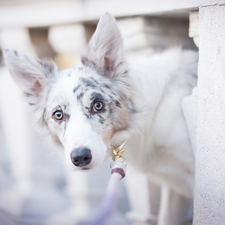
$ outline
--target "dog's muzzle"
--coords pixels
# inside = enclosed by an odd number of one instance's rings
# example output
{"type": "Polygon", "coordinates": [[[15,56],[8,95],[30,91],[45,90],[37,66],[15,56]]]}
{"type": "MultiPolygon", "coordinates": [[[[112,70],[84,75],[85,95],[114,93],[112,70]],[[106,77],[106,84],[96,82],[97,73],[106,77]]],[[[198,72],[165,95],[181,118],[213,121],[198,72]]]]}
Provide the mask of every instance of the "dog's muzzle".
{"type": "Polygon", "coordinates": [[[90,163],[92,159],[92,155],[90,149],[83,147],[74,149],[73,150],[71,153],[71,160],[74,165],[78,167],[82,167],[87,165],[90,164],[90,163]]]}

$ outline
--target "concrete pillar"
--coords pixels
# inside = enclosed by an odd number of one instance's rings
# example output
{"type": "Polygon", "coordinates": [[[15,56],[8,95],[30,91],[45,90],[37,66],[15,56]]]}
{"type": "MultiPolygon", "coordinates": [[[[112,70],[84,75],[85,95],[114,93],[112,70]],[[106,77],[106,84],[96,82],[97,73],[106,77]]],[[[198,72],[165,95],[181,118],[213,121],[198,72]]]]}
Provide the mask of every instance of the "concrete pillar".
{"type": "Polygon", "coordinates": [[[48,40],[48,32],[49,28],[47,27],[43,27],[45,28],[29,28],[29,31],[30,39],[37,55],[39,59],[40,58],[49,58],[51,59],[55,57],[56,53],[53,49],[51,45],[48,40]]]}
{"type": "Polygon", "coordinates": [[[225,216],[225,162],[225,5],[215,4],[217,5],[200,7],[199,12],[199,70],[198,93],[197,125],[196,150],[196,164],[195,185],[194,208],[194,225],[219,225],[224,224],[225,216]]]}

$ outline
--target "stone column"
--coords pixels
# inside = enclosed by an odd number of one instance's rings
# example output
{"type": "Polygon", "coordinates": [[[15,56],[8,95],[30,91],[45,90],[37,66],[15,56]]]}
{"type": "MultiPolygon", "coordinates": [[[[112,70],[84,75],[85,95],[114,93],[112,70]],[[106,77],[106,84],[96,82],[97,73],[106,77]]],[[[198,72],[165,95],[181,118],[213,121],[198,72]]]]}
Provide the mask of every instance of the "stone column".
{"type": "Polygon", "coordinates": [[[194,208],[194,225],[219,225],[224,224],[225,218],[225,144],[225,5],[216,4],[212,6],[199,7],[199,70],[198,93],[197,125],[196,148],[196,164],[195,185],[194,208]]]}

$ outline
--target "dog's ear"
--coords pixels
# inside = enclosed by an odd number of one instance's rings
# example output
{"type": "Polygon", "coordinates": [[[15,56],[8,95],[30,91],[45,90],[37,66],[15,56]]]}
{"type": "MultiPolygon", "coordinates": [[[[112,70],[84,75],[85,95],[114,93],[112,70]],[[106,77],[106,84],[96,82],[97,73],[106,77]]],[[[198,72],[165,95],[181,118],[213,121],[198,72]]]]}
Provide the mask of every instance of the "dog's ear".
{"type": "Polygon", "coordinates": [[[55,73],[57,73],[57,68],[54,62],[48,61],[39,60],[28,56],[18,51],[11,49],[4,49],[4,56],[5,62],[12,76],[16,82],[26,95],[33,98],[34,101],[38,101],[38,100],[41,96],[42,91],[44,85],[49,77],[54,76],[55,73]]]}
{"type": "Polygon", "coordinates": [[[112,77],[117,77],[126,70],[124,63],[124,59],[122,41],[120,33],[118,28],[116,24],[116,20],[109,13],[105,13],[100,19],[97,28],[90,41],[86,49],[86,50],[82,56],[82,63],[87,66],[91,66],[94,67],[103,74],[112,77]]]}

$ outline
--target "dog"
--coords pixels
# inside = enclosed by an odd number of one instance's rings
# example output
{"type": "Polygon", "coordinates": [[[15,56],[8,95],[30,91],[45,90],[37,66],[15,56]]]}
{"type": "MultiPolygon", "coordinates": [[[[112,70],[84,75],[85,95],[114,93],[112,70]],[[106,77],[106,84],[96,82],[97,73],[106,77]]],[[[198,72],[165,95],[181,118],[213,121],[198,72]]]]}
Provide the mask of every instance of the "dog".
{"type": "Polygon", "coordinates": [[[107,158],[112,155],[111,146],[120,145],[123,140],[127,139],[127,152],[125,157],[128,163],[136,170],[151,177],[156,182],[167,185],[176,193],[187,198],[193,198],[194,170],[194,158],[181,106],[181,102],[183,97],[191,94],[192,88],[196,86],[197,78],[197,66],[198,56],[196,52],[179,48],[172,48],[156,55],[147,57],[140,57],[129,59],[125,57],[120,33],[115,20],[110,14],[106,13],[100,19],[95,32],[81,58],[81,63],[63,71],[58,71],[54,61],[36,59],[28,56],[16,50],[10,49],[4,49],[4,56],[6,64],[13,78],[23,91],[29,104],[33,109],[38,126],[47,131],[55,142],[64,149],[66,165],[72,170],[90,170],[100,165],[107,158]]]}

